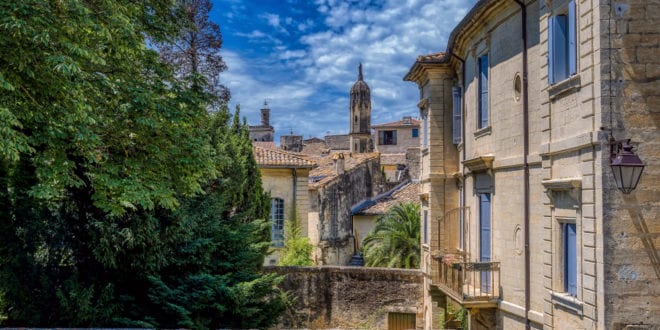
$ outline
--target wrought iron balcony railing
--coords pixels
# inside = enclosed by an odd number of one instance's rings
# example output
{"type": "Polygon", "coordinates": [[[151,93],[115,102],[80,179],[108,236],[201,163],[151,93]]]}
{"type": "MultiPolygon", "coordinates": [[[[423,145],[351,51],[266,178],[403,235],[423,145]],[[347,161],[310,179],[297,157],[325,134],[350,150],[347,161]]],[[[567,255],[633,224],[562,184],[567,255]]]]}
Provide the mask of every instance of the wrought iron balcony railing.
{"type": "Polygon", "coordinates": [[[495,302],[500,299],[501,288],[500,283],[500,262],[463,262],[459,260],[455,260],[453,255],[435,257],[436,267],[437,272],[433,272],[432,280],[434,285],[458,302],[464,304],[471,302],[495,302]]]}

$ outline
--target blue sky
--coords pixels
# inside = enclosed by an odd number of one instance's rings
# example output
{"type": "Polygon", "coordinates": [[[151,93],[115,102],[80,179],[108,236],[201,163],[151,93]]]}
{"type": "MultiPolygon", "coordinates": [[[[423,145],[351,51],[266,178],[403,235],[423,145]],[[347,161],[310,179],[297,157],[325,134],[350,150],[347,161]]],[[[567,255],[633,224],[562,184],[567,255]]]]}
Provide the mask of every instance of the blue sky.
{"type": "Polygon", "coordinates": [[[212,0],[214,5],[210,17],[220,25],[224,41],[221,53],[229,68],[220,78],[232,93],[231,108],[240,103],[242,113],[251,125],[260,124],[259,110],[266,99],[271,109],[271,124],[275,129],[277,142],[280,134],[288,134],[291,130],[305,138],[348,133],[349,90],[357,78],[357,67],[362,61],[365,80],[372,90],[372,125],[398,120],[403,116],[419,116],[416,106],[419,96],[416,84],[402,80],[418,55],[444,51],[450,32],[474,4],[476,0],[308,0],[212,0]]]}

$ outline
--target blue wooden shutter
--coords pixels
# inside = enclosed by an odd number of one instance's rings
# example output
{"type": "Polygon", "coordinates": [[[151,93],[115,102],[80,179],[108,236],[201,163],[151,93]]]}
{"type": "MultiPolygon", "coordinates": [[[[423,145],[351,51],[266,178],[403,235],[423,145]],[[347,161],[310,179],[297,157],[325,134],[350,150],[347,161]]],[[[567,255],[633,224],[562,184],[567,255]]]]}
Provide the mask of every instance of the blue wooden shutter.
{"type": "Polygon", "coordinates": [[[576,224],[564,224],[564,234],[565,236],[564,241],[565,263],[564,267],[565,273],[565,291],[574,296],[577,294],[577,270],[576,247],[577,249],[576,240],[576,224]]]}
{"type": "MultiPolygon", "coordinates": [[[[479,194],[479,203],[480,239],[479,256],[481,262],[491,262],[491,195],[488,193],[479,194]]],[[[485,293],[490,292],[492,288],[491,281],[491,272],[481,272],[480,280],[481,278],[481,291],[485,293]]]]}
{"type": "Polygon", "coordinates": [[[485,55],[479,58],[479,119],[479,128],[485,128],[488,124],[488,66],[489,68],[488,59],[488,55],[485,55]]]}
{"type": "Polygon", "coordinates": [[[453,120],[452,124],[453,124],[452,130],[453,134],[453,143],[458,145],[461,141],[461,121],[462,111],[461,113],[462,107],[462,92],[461,87],[453,87],[453,120]]]}
{"type": "Polygon", "coordinates": [[[424,225],[423,242],[424,244],[428,244],[428,212],[426,209],[424,212],[424,225]]]}
{"type": "Polygon", "coordinates": [[[479,200],[480,204],[479,209],[480,231],[480,261],[491,261],[491,204],[490,197],[491,197],[489,193],[483,193],[479,195],[479,200]]]}
{"type": "Polygon", "coordinates": [[[567,16],[563,15],[558,15],[551,18],[553,22],[552,24],[553,30],[552,34],[553,36],[553,40],[551,40],[553,49],[552,57],[553,75],[553,82],[558,82],[568,78],[568,47],[567,33],[568,35],[567,26],[567,16]]]}
{"type": "Polygon", "coordinates": [[[555,82],[554,75],[554,62],[553,58],[554,50],[553,43],[554,45],[554,18],[552,15],[548,20],[548,54],[547,58],[548,62],[548,82],[551,86],[555,82]]]}
{"type": "Polygon", "coordinates": [[[427,147],[428,145],[428,114],[429,116],[428,111],[427,109],[423,116],[423,147],[427,147]]]}
{"type": "Polygon", "coordinates": [[[576,39],[577,36],[576,31],[576,12],[575,1],[571,0],[568,4],[568,18],[567,16],[568,24],[568,54],[569,76],[576,74],[576,69],[577,63],[576,58],[577,54],[576,39]]]}

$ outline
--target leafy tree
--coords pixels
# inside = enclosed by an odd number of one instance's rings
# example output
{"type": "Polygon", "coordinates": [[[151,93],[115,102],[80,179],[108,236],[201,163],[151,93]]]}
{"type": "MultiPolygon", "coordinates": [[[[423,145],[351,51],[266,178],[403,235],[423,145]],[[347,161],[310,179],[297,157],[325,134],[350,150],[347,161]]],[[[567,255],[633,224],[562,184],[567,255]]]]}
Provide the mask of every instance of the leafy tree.
{"type": "Polygon", "coordinates": [[[379,217],[373,230],[364,239],[364,249],[366,262],[366,266],[377,267],[404,268],[418,268],[420,263],[420,205],[413,203],[402,203],[392,207],[387,213],[379,217]]]}
{"type": "Polygon", "coordinates": [[[206,194],[189,200],[175,216],[191,224],[184,225],[192,231],[191,235],[180,243],[182,247],[172,257],[172,263],[157,276],[150,277],[151,287],[149,295],[151,301],[153,318],[161,317],[160,327],[229,328],[247,328],[266,327],[273,324],[286,307],[287,301],[286,294],[275,287],[283,279],[273,274],[263,275],[260,271],[270,244],[270,226],[267,220],[269,209],[269,198],[261,188],[261,181],[257,166],[252,154],[252,148],[245,123],[241,124],[239,120],[240,113],[238,108],[231,124],[226,123],[226,111],[220,111],[214,114],[212,123],[213,131],[211,135],[216,152],[219,176],[206,187],[206,194]]]}
{"type": "Polygon", "coordinates": [[[312,266],[313,262],[311,255],[313,247],[308,237],[302,237],[302,229],[299,222],[296,217],[292,217],[292,219],[285,222],[284,227],[284,248],[280,251],[281,255],[279,262],[279,266],[312,266]]]}
{"type": "Polygon", "coordinates": [[[244,126],[225,109],[210,117],[206,110],[216,97],[207,91],[207,79],[198,72],[179,76],[146,44],[146,36],[157,43],[177,38],[181,24],[170,0],[41,1],[33,0],[0,1],[0,326],[76,327],[123,326],[148,327],[261,327],[274,322],[282,307],[282,294],[273,287],[280,279],[273,275],[261,275],[260,268],[269,243],[268,227],[263,223],[268,209],[244,126]]]}
{"type": "Polygon", "coordinates": [[[219,26],[210,20],[208,16],[212,7],[210,0],[178,0],[176,13],[180,18],[181,25],[179,35],[175,38],[156,44],[163,60],[174,65],[177,73],[180,77],[187,77],[194,73],[203,75],[209,82],[206,86],[207,91],[217,96],[221,102],[227,102],[230,97],[230,92],[219,80],[220,74],[228,68],[219,53],[222,43],[222,37],[219,26]]]}

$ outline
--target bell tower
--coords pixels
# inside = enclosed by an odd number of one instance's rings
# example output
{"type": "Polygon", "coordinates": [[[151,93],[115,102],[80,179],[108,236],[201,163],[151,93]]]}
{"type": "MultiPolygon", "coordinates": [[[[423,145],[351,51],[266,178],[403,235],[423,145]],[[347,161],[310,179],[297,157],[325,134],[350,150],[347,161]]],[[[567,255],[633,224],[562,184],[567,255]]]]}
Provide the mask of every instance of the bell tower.
{"type": "Polygon", "coordinates": [[[371,124],[370,126],[371,109],[370,88],[363,79],[362,64],[360,63],[358,70],[358,79],[351,88],[349,108],[350,112],[349,137],[351,152],[360,153],[371,152],[373,149],[373,143],[371,140],[371,124]]]}

